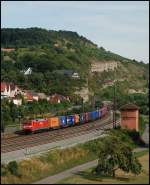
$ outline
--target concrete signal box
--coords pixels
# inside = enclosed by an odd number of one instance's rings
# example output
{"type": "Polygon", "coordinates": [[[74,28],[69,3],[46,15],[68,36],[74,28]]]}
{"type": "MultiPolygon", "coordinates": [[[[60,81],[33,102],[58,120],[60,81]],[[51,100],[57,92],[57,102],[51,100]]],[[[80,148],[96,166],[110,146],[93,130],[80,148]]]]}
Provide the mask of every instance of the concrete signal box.
{"type": "Polygon", "coordinates": [[[134,104],[130,104],[132,103],[128,104],[127,104],[123,106],[120,108],[121,116],[121,126],[122,128],[135,129],[137,131],[139,131],[139,107],[134,104]]]}

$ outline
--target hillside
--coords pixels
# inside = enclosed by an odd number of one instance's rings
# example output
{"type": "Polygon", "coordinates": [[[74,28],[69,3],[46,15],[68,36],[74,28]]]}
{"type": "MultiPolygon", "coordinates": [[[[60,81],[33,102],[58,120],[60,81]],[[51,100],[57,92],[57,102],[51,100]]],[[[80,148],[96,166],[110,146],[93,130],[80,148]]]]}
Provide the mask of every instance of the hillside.
{"type": "Polygon", "coordinates": [[[107,81],[114,81],[114,72],[109,70],[108,72],[104,71],[100,73],[99,72],[93,73],[91,71],[91,64],[95,61],[99,63],[110,62],[114,61],[118,63],[118,66],[115,73],[115,79],[120,81],[117,82],[118,88],[118,92],[128,94],[128,90],[139,91],[144,93],[148,93],[148,77],[149,79],[148,65],[132,59],[128,59],[106,50],[102,47],[98,47],[97,45],[75,32],[67,31],[55,31],[38,28],[18,29],[6,28],[1,30],[1,47],[6,48],[15,49],[8,51],[1,51],[1,80],[4,81],[13,82],[26,89],[32,89],[50,94],[55,92],[71,96],[73,97],[76,91],[80,91],[81,89],[88,88],[90,94],[94,94],[104,99],[112,98],[108,92],[112,92],[110,87],[107,81]],[[72,70],[79,73],[81,79],[73,79],[56,72],[56,70],[72,70]],[[25,76],[22,71],[30,67],[32,68],[32,75],[25,76]]]}

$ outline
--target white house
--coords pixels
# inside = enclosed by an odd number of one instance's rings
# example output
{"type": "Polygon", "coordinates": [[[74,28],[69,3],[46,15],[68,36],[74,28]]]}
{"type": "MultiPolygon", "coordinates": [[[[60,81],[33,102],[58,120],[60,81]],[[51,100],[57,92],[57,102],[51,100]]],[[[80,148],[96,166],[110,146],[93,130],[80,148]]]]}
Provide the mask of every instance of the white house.
{"type": "Polygon", "coordinates": [[[22,99],[20,99],[14,98],[13,101],[14,104],[20,106],[18,105],[22,105],[22,99]]]}
{"type": "Polygon", "coordinates": [[[77,79],[81,78],[80,77],[78,73],[76,72],[75,71],[72,75],[72,78],[77,79]]]}
{"type": "Polygon", "coordinates": [[[40,100],[41,99],[47,99],[47,97],[45,93],[37,93],[37,94],[40,100]]]}
{"type": "Polygon", "coordinates": [[[28,69],[22,71],[20,71],[24,73],[24,75],[28,75],[32,74],[32,68],[29,67],[28,69]]]}
{"type": "Polygon", "coordinates": [[[1,82],[1,99],[10,97],[11,98],[15,97],[17,94],[21,93],[21,90],[17,87],[19,86],[13,85],[15,84],[9,83],[1,82]]]}

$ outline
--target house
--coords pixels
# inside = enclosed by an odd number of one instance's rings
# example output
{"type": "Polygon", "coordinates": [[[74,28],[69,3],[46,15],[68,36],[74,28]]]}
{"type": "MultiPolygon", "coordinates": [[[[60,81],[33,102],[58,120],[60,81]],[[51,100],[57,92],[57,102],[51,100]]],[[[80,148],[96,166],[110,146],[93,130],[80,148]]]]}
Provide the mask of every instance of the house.
{"type": "Polygon", "coordinates": [[[79,79],[80,77],[78,73],[73,71],[74,70],[56,70],[52,72],[63,75],[74,79],[79,79]]]}
{"type": "Polygon", "coordinates": [[[18,105],[22,105],[22,99],[14,98],[13,97],[13,102],[14,104],[20,106],[18,105]]]}
{"type": "Polygon", "coordinates": [[[24,99],[29,102],[32,102],[34,100],[38,101],[39,99],[38,93],[37,93],[32,90],[24,90],[24,94],[22,95],[24,95],[24,99]]]}
{"type": "Polygon", "coordinates": [[[14,60],[9,56],[4,56],[4,61],[10,61],[14,62],[14,60]]]}
{"type": "Polygon", "coordinates": [[[24,75],[28,75],[32,74],[32,68],[30,66],[28,69],[20,71],[24,73],[24,75]]]}
{"type": "Polygon", "coordinates": [[[1,83],[1,99],[10,97],[10,87],[8,83],[2,82],[1,83]]]}
{"type": "Polygon", "coordinates": [[[13,48],[1,48],[1,51],[6,52],[10,52],[16,50],[13,48]]]}
{"type": "Polygon", "coordinates": [[[71,77],[73,73],[73,71],[71,70],[57,70],[53,71],[54,73],[66,76],[71,77]]]}
{"type": "Polygon", "coordinates": [[[12,83],[1,82],[1,99],[10,97],[11,98],[15,97],[17,95],[22,92],[18,86],[12,83]]]}
{"type": "Polygon", "coordinates": [[[26,89],[24,92],[24,99],[29,102],[32,102],[33,101],[33,97],[26,89]]]}
{"type": "Polygon", "coordinates": [[[140,109],[137,105],[130,103],[125,105],[124,105],[120,108],[121,116],[121,127],[123,128],[132,129],[136,129],[134,130],[139,131],[139,109],[140,109]]]}
{"type": "Polygon", "coordinates": [[[62,95],[56,93],[52,95],[51,95],[48,100],[50,103],[60,103],[64,101],[70,101],[69,98],[70,97],[66,97],[62,95]]]}
{"type": "Polygon", "coordinates": [[[47,99],[47,97],[45,93],[37,93],[37,94],[40,100],[41,99],[47,99]]]}

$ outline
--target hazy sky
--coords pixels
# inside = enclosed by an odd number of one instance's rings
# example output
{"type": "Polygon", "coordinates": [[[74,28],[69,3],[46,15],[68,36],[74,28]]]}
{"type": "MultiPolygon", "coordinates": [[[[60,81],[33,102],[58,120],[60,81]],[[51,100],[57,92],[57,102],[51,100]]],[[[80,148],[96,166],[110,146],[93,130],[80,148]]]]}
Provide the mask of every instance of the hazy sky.
{"type": "Polygon", "coordinates": [[[89,39],[95,43],[99,46],[102,46],[106,49],[126,57],[140,61],[141,60],[148,64],[149,60],[149,5],[148,1],[126,1],[122,2],[112,1],[79,1],[81,2],[73,1],[19,1],[2,1],[1,4],[1,27],[14,28],[18,27],[22,28],[33,27],[40,27],[48,29],[57,30],[66,30],[75,31],[89,39]]]}

